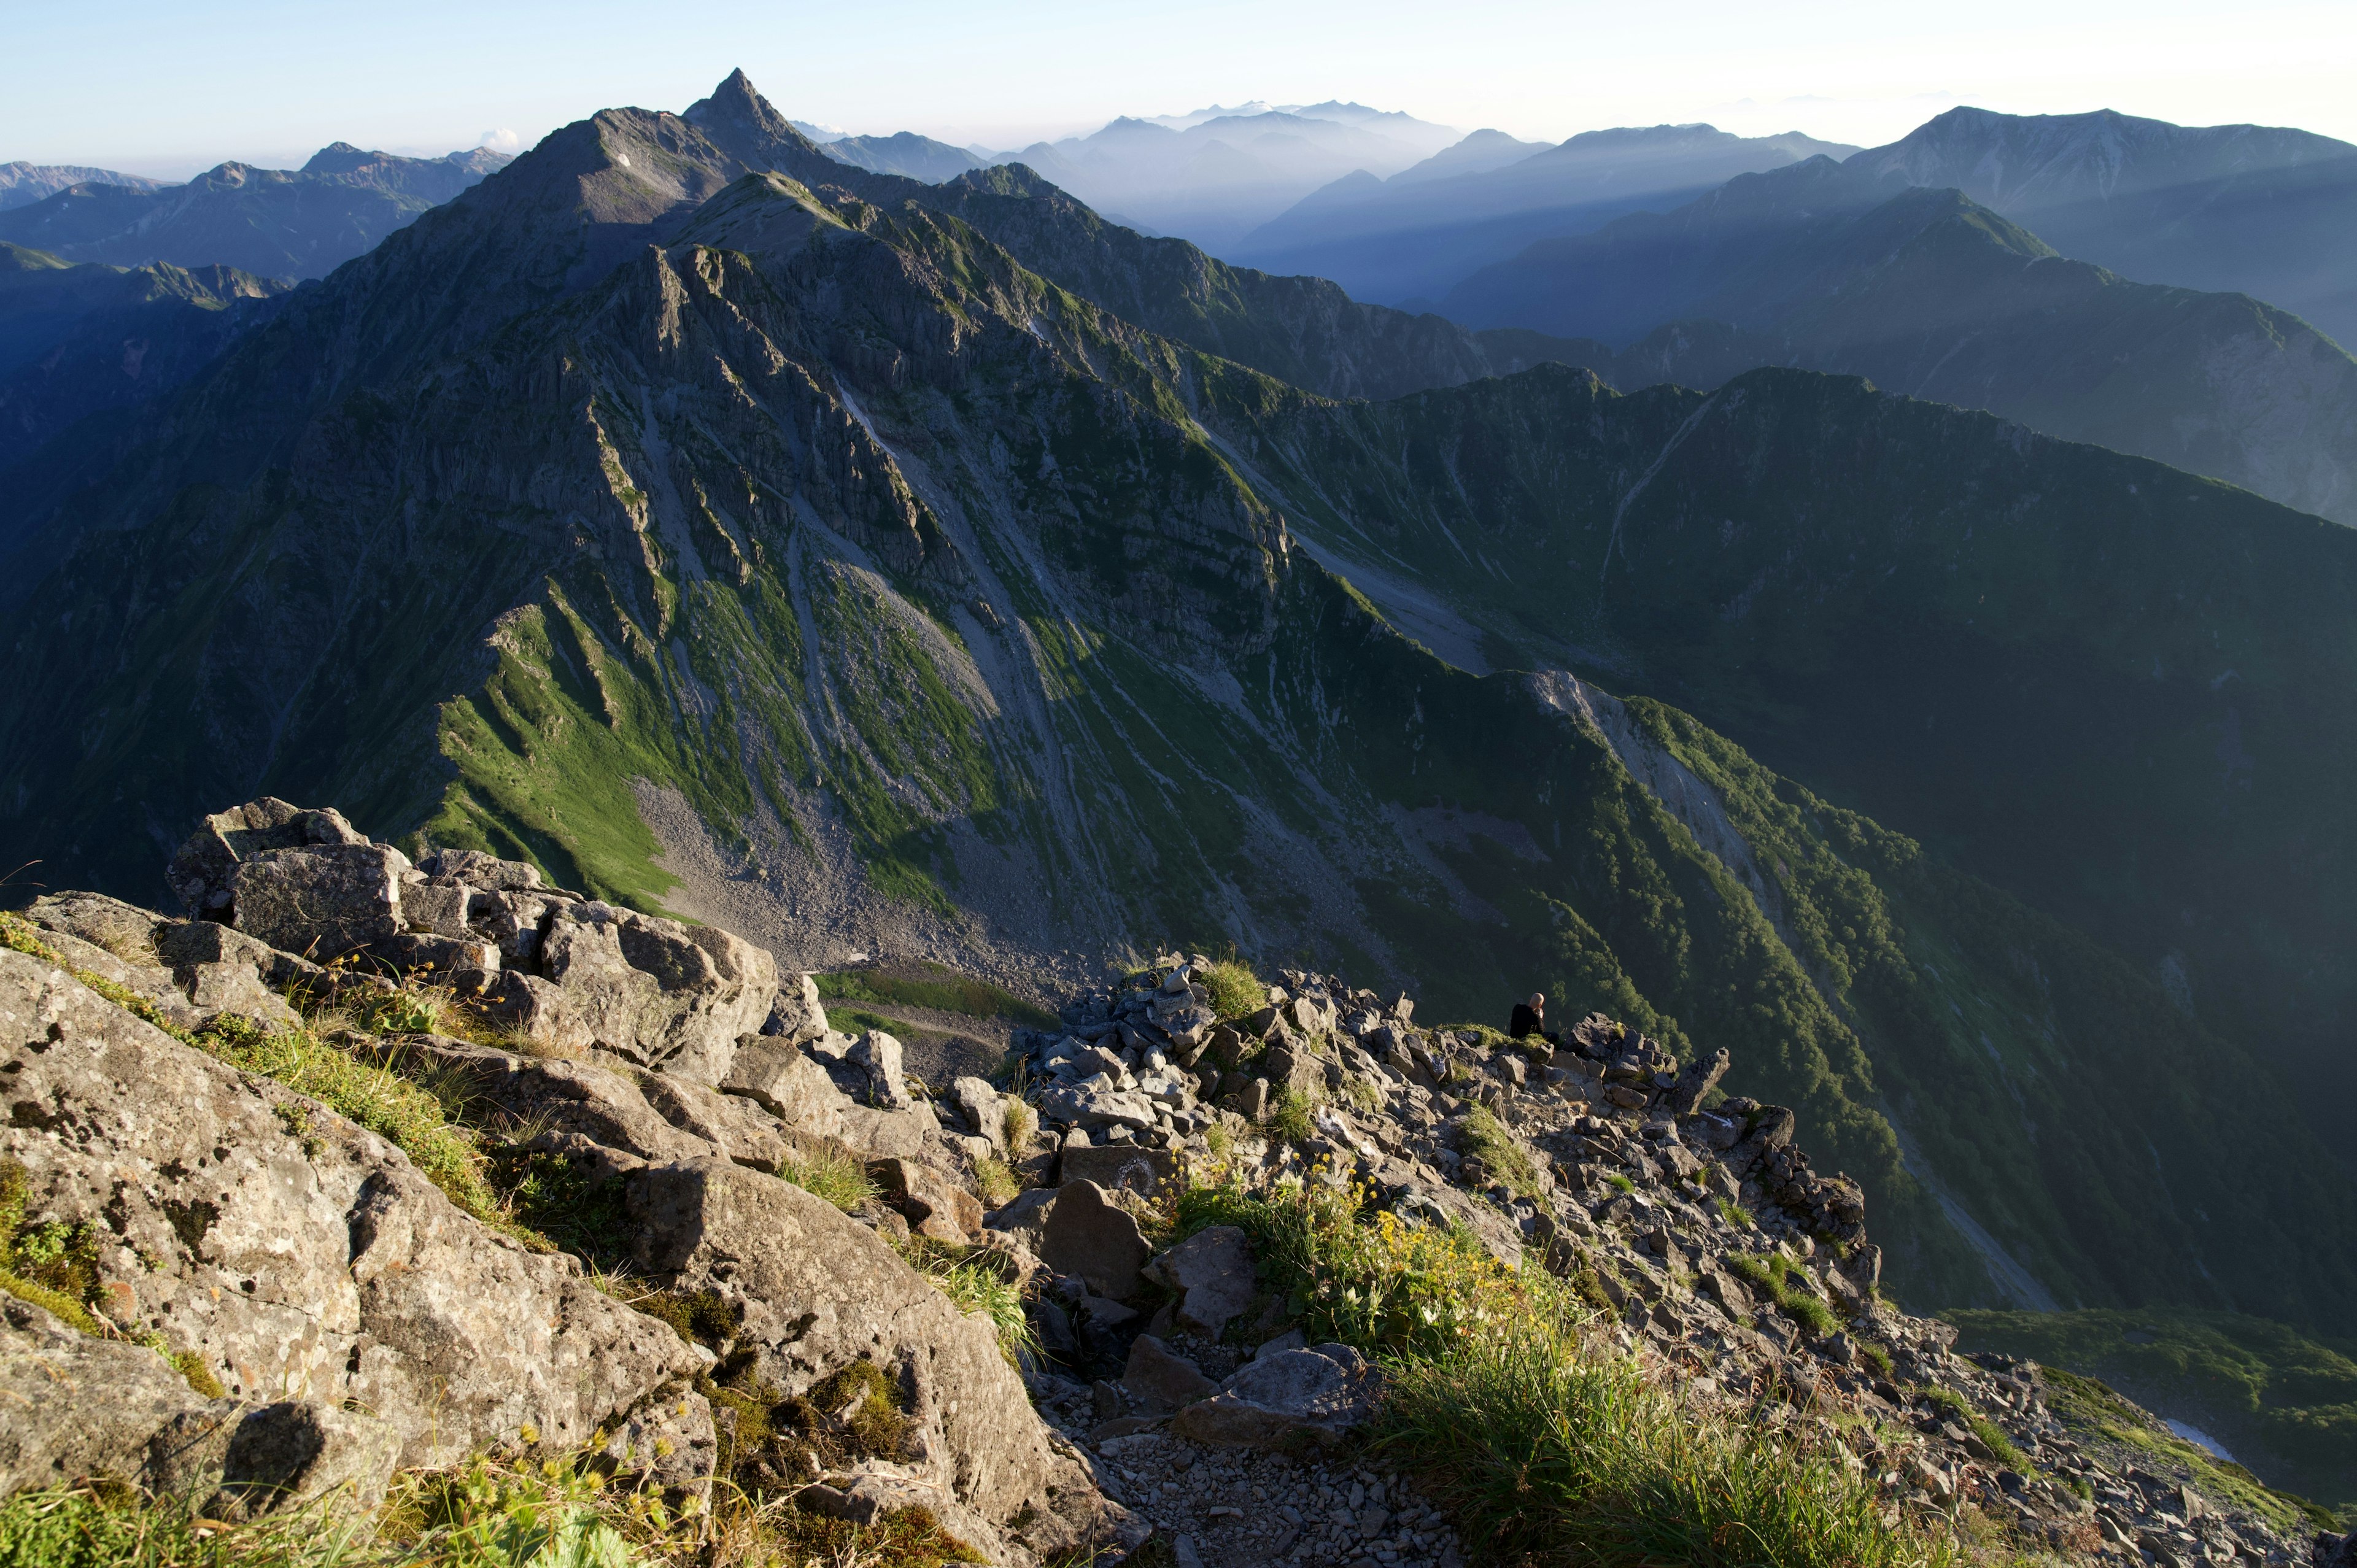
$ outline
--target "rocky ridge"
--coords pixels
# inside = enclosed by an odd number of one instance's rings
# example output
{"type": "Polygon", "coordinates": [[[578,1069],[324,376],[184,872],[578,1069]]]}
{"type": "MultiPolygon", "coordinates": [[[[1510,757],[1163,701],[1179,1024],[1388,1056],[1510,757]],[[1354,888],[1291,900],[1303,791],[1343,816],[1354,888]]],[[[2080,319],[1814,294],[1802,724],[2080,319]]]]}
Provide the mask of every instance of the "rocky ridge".
{"type": "Polygon", "coordinates": [[[0,959],[2,1383],[32,1412],[0,1446],[0,1489],[118,1476],[232,1520],[319,1500],[371,1508],[397,1472],[490,1449],[567,1455],[692,1515],[719,1506],[715,1482],[866,1527],[917,1509],[993,1562],[1024,1563],[1094,1542],[1157,1562],[1456,1563],[1463,1551],[1448,1519],[1366,1434],[1381,1412],[1384,1374],[1351,1346],[1310,1343],[1243,1230],[1170,1226],[1183,1187],[1348,1184],[1401,1226],[1450,1229],[1506,1266],[1562,1276],[1592,1303],[1597,1353],[1634,1355],[1706,1412],[1824,1430],[1882,1487],[1888,1523],[1972,1504],[2046,1552],[2158,1564],[2299,1562],[2286,1500],[2253,1485],[2124,1462],[2063,1419],[2054,1375],[2025,1363],[1952,1356],[1953,1331],[1883,1300],[1857,1187],[1812,1169],[1791,1111],[1717,1095],[1727,1053],[1686,1064],[1599,1014],[1554,1041],[1415,1024],[1414,1004],[1294,970],[1263,990],[1238,967],[1181,955],[1065,1005],[1060,1028],[1022,1032],[1001,1081],[912,1079],[891,1036],[829,1030],[813,985],[727,933],[619,909],[544,884],[536,866],[460,850],[411,858],[328,811],[266,799],[208,818],[170,864],[185,919],[82,893],[48,895],[9,921],[0,959]],[[407,1083],[460,1108],[509,1192],[497,1209],[384,1097],[407,1083]],[[949,1256],[1018,1290],[1030,1337],[1015,1352],[910,1264],[949,1256]],[[856,1194],[821,1197],[829,1163],[864,1176],[856,1194]],[[506,1217],[565,1226],[561,1251],[506,1217]],[[592,1279],[622,1262],[630,1289],[592,1279]]]}
{"type": "MultiPolygon", "coordinates": [[[[1952,1326],[1902,1313],[1878,1290],[1881,1250],[1867,1240],[1857,1185],[1812,1169],[1792,1111],[1717,1092],[1727,1054],[1681,1064],[1647,1037],[1597,1013],[1553,1041],[1415,1024],[1413,1002],[1287,970],[1259,1009],[1221,1020],[1205,984],[1211,961],[1169,953],[1150,972],[1065,1007],[1065,1030],[1034,1034],[1028,1059],[1044,1131],[1064,1171],[1116,1182],[1147,1200],[1185,1170],[1222,1169],[1228,1181],[1349,1181],[1407,1225],[1461,1226],[1498,1260],[1566,1277],[1594,1303],[1598,1348],[1632,1353],[1707,1408],[1824,1431],[1886,1496],[1886,1521],[1972,1506],[2030,1549],[2070,1559],[2174,1565],[2306,1562],[2312,1547],[2298,1507],[2227,1468],[2199,1472],[2120,1441],[2118,1421],[2159,1427],[2099,1386],[2005,1356],[1956,1357],[1952,1326]]],[[[1125,1498],[1183,1541],[1179,1562],[1449,1562],[1458,1548],[1394,1477],[1340,1458],[1290,1471],[1283,1459],[1234,1463],[1237,1444],[1299,1452],[1302,1431],[1329,1435],[1314,1412],[1240,1414],[1260,1360],[1311,1354],[1254,1283],[1240,1238],[1213,1230],[1144,1263],[1160,1309],[1103,1297],[1103,1252],[1078,1257],[1038,1307],[1043,1337],[1094,1384],[1052,1379],[1044,1404],[1116,1468],[1125,1498]]],[[[987,1221],[1028,1240],[1070,1197],[1029,1194],[987,1221]]],[[[2330,1535],[2313,1542],[2318,1562],[2344,1548],[2330,1535]]]]}

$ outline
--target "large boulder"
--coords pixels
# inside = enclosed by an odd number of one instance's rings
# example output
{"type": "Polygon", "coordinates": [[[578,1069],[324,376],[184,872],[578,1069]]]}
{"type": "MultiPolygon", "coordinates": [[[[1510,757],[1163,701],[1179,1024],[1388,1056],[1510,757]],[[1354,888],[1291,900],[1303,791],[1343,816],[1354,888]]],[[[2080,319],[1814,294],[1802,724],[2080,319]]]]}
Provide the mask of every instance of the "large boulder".
{"type": "Polygon", "coordinates": [[[429,1034],[383,1041],[374,1051],[386,1063],[420,1062],[461,1077],[480,1108],[496,1111],[511,1123],[587,1138],[601,1146],[651,1163],[716,1155],[772,1173],[809,1153],[809,1147],[749,1103],[690,1081],[631,1067],[533,1058],[429,1034]]]}
{"type": "Polygon", "coordinates": [[[895,1157],[872,1161],[866,1166],[882,1201],[900,1214],[917,1234],[954,1244],[976,1240],[983,1227],[983,1213],[978,1199],[942,1172],[913,1160],[895,1157]]]}
{"type": "Polygon", "coordinates": [[[166,880],[190,917],[226,922],[232,918],[237,868],[241,864],[269,851],[315,845],[367,843],[367,840],[336,811],[305,809],[268,797],[206,817],[198,831],[179,846],[167,867],[166,880]]]}
{"type": "Polygon", "coordinates": [[[827,1030],[828,1023],[822,997],[813,976],[806,972],[784,978],[760,1032],[797,1046],[817,1037],[827,1030]]]}
{"type": "Polygon", "coordinates": [[[1172,1316],[1180,1328],[1216,1342],[1228,1322],[1247,1309],[1255,1293],[1255,1268],[1248,1240],[1242,1230],[1230,1226],[1213,1226],[1200,1231],[1156,1259],[1143,1271],[1146,1278],[1179,1294],[1172,1316]]]}
{"type": "Polygon", "coordinates": [[[380,1502],[403,1445],[393,1427],[371,1416],[306,1401],[262,1402],[209,1396],[193,1390],[179,1370],[149,1348],[85,1336],[37,1305],[0,1295],[0,1404],[9,1414],[0,1424],[0,1493],[111,1478],[183,1496],[207,1517],[238,1520],[326,1500],[363,1514],[380,1502]]]}
{"type": "Polygon", "coordinates": [[[327,994],[337,983],[315,964],[275,950],[249,936],[212,921],[171,919],[100,894],[70,892],[43,897],[27,909],[26,916],[71,966],[98,975],[152,1004],[174,1027],[197,1030],[231,1012],[268,1023],[292,1025],[300,1021],[280,992],[293,987],[327,994]]]}
{"type": "Polygon", "coordinates": [[[787,1126],[825,1136],[842,1136],[850,1102],[822,1067],[794,1045],[776,1036],[754,1036],[741,1039],[728,1071],[717,1085],[724,1093],[749,1098],[787,1126]]]}
{"type": "Polygon", "coordinates": [[[393,1144],[276,1083],[237,1072],[126,1014],[49,963],[0,950],[0,1078],[9,1107],[0,1155],[23,1166],[28,1212],[76,1229],[90,1242],[94,1308],[126,1330],[156,1335],[175,1356],[190,1353],[231,1398],[254,1403],[295,1400],[372,1411],[396,1433],[403,1465],[442,1464],[492,1443],[514,1443],[526,1426],[555,1444],[579,1443],[660,1388],[695,1374],[708,1359],[664,1326],[595,1290],[572,1259],[533,1253],[463,1213],[393,1144]]]}
{"type": "Polygon", "coordinates": [[[1301,1445],[1331,1446],[1372,1414],[1381,1391],[1378,1375],[1358,1352],[1337,1343],[1259,1356],[1231,1377],[1217,1396],[1187,1405],[1171,1423],[1173,1434],[1204,1445],[1289,1448],[1301,1445]]]}
{"type": "Polygon", "coordinates": [[[636,1063],[707,1084],[721,1083],[732,1064],[739,1036],[755,1032],[767,1017],[778,989],[775,962],[768,953],[717,928],[688,925],[594,903],[560,905],[541,943],[541,973],[562,991],[574,1029],[588,1042],[636,1063]]]}
{"type": "Polygon", "coordinates": [[[458,849],[441,849],[427,853],[418,861],[418,868],[430,876],[485,891],[529,894],[539,892],[544,884],[538,868],[527,863],[501,859],[484,852],[458,849]]]}
{"type": "Polygon", "coordinates": [[[406,857],[390,845],[338,843],[265,851],[239,864],[232,877],[235,928],[270,946],[322,963],[400,937],[407,930],[401,910],[402,874],[411,868],[406,857]]]}
{"type": "Polygon", "coordinates": [[[808,1192],[716,1159],[643,1168],[624,1178],[640,1266],[653,1279],[679,1292],[712,1293],[741,1315],[726,1345],[726,1363],[770,1398],[805,1396],[863,1361],[884,1374],[879,1388],[901,1427],[892,1453],[870,1455],[827,1477],[829,1487],[848,1497],[864,1482],[915,1481],[952,1503],[951,1529],[979,1527],[992,1538],[972,1541],[994,1562],[1026,1563],[1094,1544],[1114,1522],[1083,1468],[1055,1446],[986,1320],[965,1316],[868,1230],[808,1192]]]}
{"type": "Polygon", "coordinates": [[[1096,1295],[1122,1301],[1136,1293],[1141,1268],[1152,1252],[1135,1217],[1107,1192],[1092,1182],[1078,1180],[1064,1184],[1041,1216],[1039,1244],[1034,1249],[1043,1263],[1056,1273],[1079,1277],[1096,1295]]]}

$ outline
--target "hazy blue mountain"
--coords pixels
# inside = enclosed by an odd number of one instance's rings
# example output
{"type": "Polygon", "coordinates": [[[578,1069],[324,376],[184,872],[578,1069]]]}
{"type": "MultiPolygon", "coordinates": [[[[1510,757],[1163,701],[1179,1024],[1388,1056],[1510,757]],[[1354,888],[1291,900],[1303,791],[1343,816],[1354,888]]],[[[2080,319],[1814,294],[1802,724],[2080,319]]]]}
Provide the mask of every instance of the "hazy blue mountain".
{"type": "Polygon", "coordinates": [[[1408,168],[1459,137],[1453,130],[1356,105],[1321,104],[1282,110],[1250,105],[1251,112],[1173,117],[1173,124],[1125,116],[1091,134],[1028,147],[1006,156],[1040,171],[1088,204],[1218,252],[1323,186],[1361,170],[1380,177],[1408,168]]]}
{"type": "Polygon", "coordinates": [[[1548,150],[1552,144],[1524,141],[1497,130],[1485,127],[1469,134],[1463,139],[1391,177],[1394,184],[1409,184],[1462,175],[1480,174],[1522,161],[1548,150]]]}
{"type": "MultiPolygon", "coordinates": [[[[1134,940],[1235,941],[1252,954],[1355,954],[1444,1015],[1479,1015],[1535,983],[1570,1009],[1604,1004],[1676,1048],[1725,1040],[1741,1089],[1792,1103],[1877,1205],[1896,1288],[1937,1301],[2006,1300],[1994,1253],[2068,1303],[2230,1307],[2343,1331],[2357,1294],[2357,1208],[2276,1074],[2287,1043],[2210,996],[2213,962],[2269,908],[2295,907],[2323,951],[2349,951],[2343,814],[2357,535],[2151,464],[1817,374],[1758,371],[1713,396],[1663,387],[1626,397],[1559,366],[1372,402],[1325,398],[1143,327],[1025,258],[1174,324],[1302,360],[1303,291],[1189,266],[1186,248],[1092,230],[1080,207],[1001,170],[934,188],[833,163],[737,77],[683,116],[616,109],[573,126],[313,288],[98,452],[54,442],[35,465],[76,464],[45,563],[0,654],[0,851],[58,879],[152,894],[156,837],[221,798],[333,796],[370,828],[528,855],[603,897],[679,908],[726,897],[785,951],[813,929],[796,899],[824,886],[840,923],[966,954],[1098,955],[1134,940]],[[2076,893],[2075,918],[2172,918],[2183,884],[2201,888],[2189,1016],[2158,977],[1809,786],[1818,771],[1937,821],[1989,790],[1973,852],[2076,893]],[[1604,651],[1625,682],[1681,690],[1781,747],[1780,773],[1677,708],[1613,698],[1544,659],[1577,642],[1604,651]],[[2270,813],[2236,838],[2214,819],[2238,785],[2204,760],[2234,724],[2270,813]],[[2169,764],[2149,800],[2120,789],[2136,745],[2169,764]],[[1959,736],[1889,722],[1919,686],[1959,736]],[[2158,843],[2113,901],[2115,851],[2158,843]],[[2025,695],[2013,660],[2034,650],[2053,676],[2025,695]]],[[[2301,950],[2252,983],[2300,985],[2301,950]]]]}
{"type": "Polygon", "coordinates": [[[888,136],[845,135],[820,144],[826,155],[848,165],[875,172],[899,175],[935,184],[995,161],[973,150],[958,147],[911,133],[902,132],[888,136]]]}
{"type": "Polygon", "coordinates": [[[160,181],[106,169],[77,166],[46,166],[19,161],[0,165],[0,211],[31,204],[78,184],[102,184],[145,191],[159,190],[172,182],[160,181]]]}
{"type": "Polygon", "coordinates": [[[1797,134],[1746,139],[1703,124],[1589,132],[1518,159],[1496,162],[1505,137],[1472,147],[1454,168],[1443,155],[1378,181],[1358,174],[1318,191],[1222,251],[1233,260],[1270,271],[1331,277],[1358,297],[1394,304],[1440,298],[1469,274],[1515,254],[1541,237],[1583,233],[1631,211],[1667,209],[1740,173],[1782,166],[1808,157],[1853,150],[1797,134]]]}
{"type": "Polygon", "coordinates": [[[1707,390],[1756,365],[1783,365],[1863,375],[1891,391],[2001,413],[2046,433],[2133,452],[2231,482],[2332,520],[2357,525],[2357,360],[2303,320],[2251,297],[2129,282],[2103,268],[2060,256],[2040,238],[1953,190],[1892,188],[1853,163],[1811,163],[1736,180],[1672,214],[1631,216],[1592,235],[1544,244],[1469,282],[1451,300],[1456,314],[1577,343],[1480,334],[1502,368],[1550,359],[1586,366],[1625,391],[1667,381],[1707,390]]]}
{"type": "Polygon", "coordinates": [[[159,261],[183,266],[226,265],[260,275],[301,278],[322,276],[435,205],[445,202],[510,160],[507,155],[479,148],[433,159],[409,158],[337,143],[320,151],[299,171],[257,169],[237,163],[222,164],[182,186],[145,188],[85,182],[0,215],[0,240],[71,260],[134,266],[159,261]]]}
{"type": "Polygon", "coordinates": [[[2019,116],[1960,107],[1935,118],[1894,144],[1857,155],[1850,161],[1878,178],[1954,188],[2034,231],[2067,255],[2099,263],[2132,279],[2204,290],[2246,293],[2298,315],[2341,342],[2357,341],[2357,276],[2349,261],[2357,252],[2357,145],[2294,129],[2242,124],[2193,128],[2104,111],[2072,115],[2019,116]]]}

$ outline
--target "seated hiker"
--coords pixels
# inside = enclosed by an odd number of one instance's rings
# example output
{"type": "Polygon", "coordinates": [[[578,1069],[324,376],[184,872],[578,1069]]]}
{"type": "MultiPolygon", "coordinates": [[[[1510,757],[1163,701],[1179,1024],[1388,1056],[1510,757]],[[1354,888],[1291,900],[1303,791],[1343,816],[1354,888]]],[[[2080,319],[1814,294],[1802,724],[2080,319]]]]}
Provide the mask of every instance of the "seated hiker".
{"type": "Polygon", "coordinates": [[[1509,1033],[1512,1038],[1522,1039],[1535,1036],[1552,1045],[1560,1045],[1559,1037],[1544,1028],[1544,995],[1534,992],[1527,1002],[1515,1004],[1511,1018],[1509,1033]]]}

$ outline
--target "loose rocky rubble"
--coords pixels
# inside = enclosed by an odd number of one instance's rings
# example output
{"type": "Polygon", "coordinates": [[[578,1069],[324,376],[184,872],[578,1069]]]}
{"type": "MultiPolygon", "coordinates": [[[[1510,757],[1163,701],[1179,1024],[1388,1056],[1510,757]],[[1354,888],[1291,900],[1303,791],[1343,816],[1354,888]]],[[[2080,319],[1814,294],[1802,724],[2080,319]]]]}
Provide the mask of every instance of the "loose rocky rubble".
{"type": "Polygon", "coordinates": [[[1835,1433],[1899,1517],[1973,1505],[2050,1552],[2175,1567],[2346,1563],[2346,1541],[2304,1539],[2062,1419],[2040,1368],[1952,1353],[1953,1332],[1883,1301],[1857,1186],[1812,1169],[1790,1111],[1717,1094],[1725,1054],[1687,1065],[1601,1015],[1550,1042],[1416,1026],[1412,1003],[1289,971],[1239,1018],[1216,1015],[1200,954],[1073,1000],[1057,1029],[1019,1032],[1003,1080],[919,1081],[889,1034],[831,1031],[813,983],[737,939],[544,886],[533,866],[456,849],[410,858],[326,811],[264,800],[210,818],[171,863],[186,919],[81,893],[40,898],[25,916],[52,959],[0,950],[0,1173],[24,1192],[23,1221],[85,1245],[90,1336],[17,1289],[0,1300],[0,1395],[21,1412],[0,1437],[0,1491],[113,1473],[234,1519],[326,1495],[372,1507],[393,1471],[493,1447],[595,1452],[600,1467],[696,1509],[716,1478],[858,1523],[917,1505],[993,1562],[1028,1564],[1081,1549],[1179,1563],[1458,1564],[1464,1555],[1445,1517],[1360,1442],[1381,1403],[1382,1374],[1346,1346],[1308,1344],[1265,1290],[1244,1233],[1216,1226],[1157,1251],[1158,1214],[1190,1178],[1351,1182],[1408,1226],[1458,1226],[1500,1262],[1572,1280],[1610,1338],[1693,1400],[1835,1433]],[[339,1049],[438,1086],[507,1145],[611,1214],[641,1311],[597,1288],[576,1257],[535,1250],[461,1209],[388,1139],[183,1041],[242,1017],[276,1028],[424,986],[465,1008],[476,1036],[330,1030],[339,1049]],[[932,1247],[1020,1284],[1039,1352],[1012,1367],[987,1321],[963,1316],[903,1258],[932,1247]],[[877,1196],[849,1215],[789,1181],[828,1159],[863,1165],[877,1196]],[[981,1196],[1011,1167],[1026,1188],[986,1215],[981,1196]]]}

